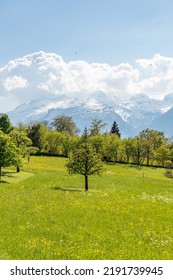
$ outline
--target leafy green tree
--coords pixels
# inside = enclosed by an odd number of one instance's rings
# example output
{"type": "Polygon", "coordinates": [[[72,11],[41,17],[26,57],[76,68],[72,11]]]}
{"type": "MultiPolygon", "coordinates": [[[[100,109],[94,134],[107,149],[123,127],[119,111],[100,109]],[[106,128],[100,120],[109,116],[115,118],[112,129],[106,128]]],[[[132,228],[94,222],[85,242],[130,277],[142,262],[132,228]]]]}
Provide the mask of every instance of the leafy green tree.
{"type": "Polygon", "coordinates": [[[143,142],[141,137],[139,136],[135,136],[137,137],[133,138],[132,151],[133,162],[138,165],[142,164],[144,160],[145,156],[145,153],[143,147],[143,142]]]}
{"type": "MultiPolygon", "coordinates": [[[[27,136],[26,132],[22,130],[17,129],[13,129],[9,134],[9,137],[10,135],[12,141],[20,151],[20,154],[24,157],[27,153],[27,148],[32,145],[32,141],[27,136]]],[[[17,166],[17,172],[20,172],[20,166],[17,166]]]]}
{"type": "Polygon", "coordinates": [[[134,145],[134,140],[133,138],[130,138],[126,139],[120,140],[123,141],[124,145],[124,153],[126,158],[126,162],[129,163],[130,159],[133,157],[134,145]]]}
{"type": "Polygon", "coordinates": [[[0,117],[0,130],[6,134],[8,134],[13,128],[13,127],[7,114],[1,114],[0,117]]]}
{"type": "Polygon", "coordinates": [[[59,131],[49,130],[47,134],[47,139],[46,137],[47,143],[47,148],[48,152],[52,154],[61,153],[62,149],[62,133],[58,132],[59,131]]]}
{"type": "Polygon", "coordinates": [[[106,126],[106,122],[105,124],[102,120],[94,119],[93,120],[91,124],[90,131],[90,135],[93,136],[99,135],[104,127],[106,126]]]}
{"type": "Polygon", "coordinates": [[[45,149],[47,145],[47,132],[48,130],[45,124],[41,123],[35,123],[29,126],[29,128],[28,136],[31,140],[32,142],[32,146],[36,147],[41,151],[45,149]]]}
{"type": "Polygon", "coordinates": [[[105,142],[106,140],[105,145],[105,158],[110,161],[117,162],[118,158],[118,152],[120,143],[120,139],[119,138],[116,134],[108,134],[106,137],[105,142]]]}
{"type": "Polygon", "coordinates": [[[52,123],[51,124],[57,131],[66,133],[70,135],[74,135],[78,133],[79,131],[79,130],[76,125],[72,118],[72,117],[67,116],[63,115],[62,116],[58,116],[55,118],[54,119],[52,123]]]}
{"type": "Polygon", "coordinates": [[[164,144],[160,146],[159,146],[155,152],[155,158],[158,164],[164,166],[165,166],[166,162],[169,160],[170,156],[170,151],[168,145],[164,144]]]}
{"type": "Polygon", "coordinates": [[[21,158],[20,151],[15,145],[9,136],[5,134],[1,131],[0,132],[0,179],[1,181],[2,171],[2,167],[7,167],[12,165],[16,166],[20,166],[21,164],[21,158]]]}
{"type": "Polygon", "coordinates": [[[74,150],[77,144],[78,140],[77,136],[75,135],[71,135],[64,133],[62,133],[62,155],[66,157],[68,157],[68,156],[72,150],[74,150]]]}
{"type": "Polygon", "coordinates": [[[105,136],[100,134],[101,135],[90,136],[88,140],[89,143],[95,148],[96,152],[102,155],[103,156],[104,156],[105,146],[105,136]]]}
{"type": "Polygon", "coordinates": [[[119,141],[118,150],[118,162],[126,162],[127,158],[126,160],[125,149],[125,145],[123,140],[125,139],[123,139],[119,141]]]}
{"type": "Polygon", "coordinates": [[[171,139],[171,143],[170,141],[168,145],[169,149],[169,159],[173,164],[173,143],[171,139]]]}
{"type": "Polygon", "coordinates": [[[17,130],[23,132],[27,135],[27,134],[29,131],[29,126],[22,122],[19,122],[16,127],[17,130]]]}
{"type": "Polygon", "coordinates": [[[143,149],[143,153],[146,159],[146,162],[149,167],[150,161],[154,156],[154,151],[161,146],[166,139],[165,138],[164,133],[159,131],[153,130],[151,130],[147,128],[147,129],[142,130],[139,134],[140,140],[141,138],[143,149]]]}
{"type": "Polygon", "coordinates": [[[112,126],[111,129],[111,134],[116,134],[120,139],[121,137],[121,133],[120,135],[119,127],[116,121],[114,121],[112,126]]]}
{"type": "Polygon", "coordinates": [[[92,145],[86,142],[87,143],[80,144],[78,148],[75,149],[69,158],[69,161],[66,166],[67,166],[68,172],[71,174],[79,174],[84,176],[85,180],[85,190],[88,191],[88,176],[95,174],[100,174],[103,170],[103,164],[100,155],[96,153],[95,149],[92,146],[92,145]]]}

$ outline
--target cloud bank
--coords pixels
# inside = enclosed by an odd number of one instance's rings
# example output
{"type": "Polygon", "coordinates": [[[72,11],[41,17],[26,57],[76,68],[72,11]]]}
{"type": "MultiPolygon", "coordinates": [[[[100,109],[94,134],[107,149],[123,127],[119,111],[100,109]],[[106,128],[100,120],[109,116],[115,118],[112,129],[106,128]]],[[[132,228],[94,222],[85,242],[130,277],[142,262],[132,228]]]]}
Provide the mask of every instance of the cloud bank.
{"type": "Polygon", "coordinates": [[[159,99],[173,91],[173,58],[161,56],[160,54],[156,54],[151,58],[137,59],[133,66],[127,63],[123,63],[118,65],[112,66],[108,64],[94,63],[89,64],[85,60],[65,62],[61,56],[53,53],[46,53],[41,51],[33,54],[28,55],[10,62],[2,68],[0,68],[0,111],[5,110],[9,110],[17,104],[30,101],[43,95],[46,96],[64,94],[68,96],[81,98],[89,95],[95,91],[104,91],[107,95],[121,97],[119,98],[127,99],[136,94],[140,93],[144,93],[153,98],[159,99]],[[12,101],[10,105],[9,99],[12,101]]]}
{"type": "Polygon", "coordinates": [[[21,77],[22,76],[18,76],[14,75],[16,76],[11,76],[5,79],[3,83],[4,88],[8,91],[10,91],[21,88],[25,88],[29,85],[28,84],[27,80],[21,77]]]}

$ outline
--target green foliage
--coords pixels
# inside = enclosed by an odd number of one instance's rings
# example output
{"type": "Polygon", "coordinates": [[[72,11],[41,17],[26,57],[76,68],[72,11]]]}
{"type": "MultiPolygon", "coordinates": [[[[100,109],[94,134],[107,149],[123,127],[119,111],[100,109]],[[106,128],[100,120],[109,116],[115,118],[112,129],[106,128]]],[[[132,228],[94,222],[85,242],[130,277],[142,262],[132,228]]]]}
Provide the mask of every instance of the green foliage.
{"type": "Polygon", "coordinates": [[[114,134],[116,134],[120,139],[121,136],[118,125],[116,121],[114,121],[112,126],[111,129],[111,133],[114,134]]]}
{"type": "Polygon", "coordinates": [[[70,152],[74,150],[78,142],[78,138],[74,135],[70,136],[69,134],[63,133],[62,134],[62,155],[66,157],[68,157],[70,153],[70,152]]]}
{"type": "Polygon", "coordinates": [[[21,150],[21,154],[24,156],[26,153],[27,147],[31,146],[32,144],[32,142],[30,138],[28,137],[27,136],[26,132],[22,130],[14,129],[9,133],[9,135],[16,146],[17,147],[21,150]]]}
{"type": "Polygon", "coordinates": [[[170,154],[170,152],[168,147],[166,144],[164,145],[159,146],[155,152],[155,158],[158,164],[164,166],[165,166],[165,163],[169,160],[170,154]]]}
{"type": "Polygon", "coordinates": [[[94,119],[91,124],[90,130],[90,134],[91,136],[95,136],[101,133],[102,129],[106,126],[106,122],[105,124],[102,120],[94,119]]]}
{"type": "Polygon", "coordinates": [[[47,139],[47,148],[48,152],[52,154],[61,153],[62,147],[62,133],[58,132],[59,131],[50,130],[49,132],[48,130],[46,141],[47,139]]]}
{"type": "Polygon", "coordinates": [[[120,142],[119,136],[118,136],[115,134],[109,134],[105,136],[107,137],[106,138],[105,140],[106,144],[105,151],[105,158],[109,161],[111,161],[116,162],[118,159],[118,153],[120,142]]]}
{"type": "Polygon", "coordinates": [[[164,134],[165,133],[154,130],[144,129],[139,133],[139,137],[141,142],[142,150],[143,148],[143,153],[145,157],[147,160],[147,164],[148,166],[150,161],[153,157],[153,154],[156,149],[157,149],[162,145],[165,140],[164,134]]]}
{"type": "Polygon", "coordinates": [[[45,149],[47,145],[47,132],[48,130],[45,124],[41,123],[35,123],[29,126],[29,128],[28,136],[31,140],[32,142],[32,146],[36,147],[41,151],[45,149]]]}
{"type": "Polygon", "coordinates": [[[1,131],[0,132],[0,181],[1,179],[2,171],[2,167],[5,167],[13,165],[16,166],[20,166],[21,164],[21,162],[20,149],[15,146],[15,145],[9,136],[5,134],[1,131]]]}
{"type": "Polygon", "coordinates": [[[160,165],[164,166],[166,161],[170,159],[173,163],[173,142],[165,137],[163,132],[147,129],[142,130],[136,137],[124,139],[120,139],[119,129],[117,124],[114,120],[110,133],[103,133],[103,129],[106,125],[102,120],[94,119],[88,131],[86,128],[81,136],[77,136],[76,134],[78,130],[72,118],[67,116],[57,116],[52,123],[55,129],[54,131],[49,127],[47,123],[34,123],[27,126],[20,122],[17,127],[12,130],[11,129],[10,121],[7,115],[3,114],[0,118],[0,123],[6,132],[8,132],[16,146],[21,150],[22,155],[29,154],[29,150],[33,149],[35,154],[36,150],[40,152],[48,153],[52,155],[60,154],[66,157],[68,157],[71,151],[75,149],[77,145],[86,142],[92,145],[96,152],[100,154],[104,160],[113,161],[114,163],[121,162],[133,163],[138,165],[145,164],[149,166],[152,165],[160,165]]]}
{"type": "Polygon", "coordinates": [[[29,126],[28,126],[24,123],[23,122],[19,122],[17,125],[16,129],[19,131],[24,133],[27,134],[29,130],[29,126]]]}
{"type": "Polygon", "coordinates": [[[6,134],[8,134],[13,128],[13,127],[7,114],[1,114],[0,117],[0,130],[6,134]]]}
{"type": "Polygon", "coordinates": [[[129,163],[130,159],[133,157],[134,147],[134,140],[131,138],[127,138],[129,139],[124,139],[122,140],[124,147],[124,154],[126,158],[125,162],[129,163]]]}
{"type": "Polygon", "coordinates": [[[167,161],[165,165],[166,169],[165,167],[166,170],[164,175],[169,178],[173,178],[173,175],[172,170],[173,166],[171,165],[173,165],[171,161],[167,161]]]}
{"type": "Polygon", "coordinates": [[[76,125],[72,118],[72,117],[61,115],[63,116],[57,116],[53,121],[51,124],[58,132],[61,132],[66,133],[70,135],[74,135],[78,133],[79,131],[79,130],[76,125]]]}
{"type": "Polygon", "coordinates": [[[88,141],[96,151],[98,153],[103,157],[105,152],[105,136],[103,135],[97,135],[93,136],[90,136],[88,139],[88,141]]]}
{"type": "Polygon", "coordinates": [[[74,150],[69,159],[69,161],[66,166],[67,166],[68,172],[71,174],[79,174],[84,176],[85,178],[85,190],[88,190],[88,176],[91,175],[96,174],[100,174],[103,170],[103,164],[101,158],[101,157],[96,151],[91,144],[87,143],[83,143],[74,150]]]}

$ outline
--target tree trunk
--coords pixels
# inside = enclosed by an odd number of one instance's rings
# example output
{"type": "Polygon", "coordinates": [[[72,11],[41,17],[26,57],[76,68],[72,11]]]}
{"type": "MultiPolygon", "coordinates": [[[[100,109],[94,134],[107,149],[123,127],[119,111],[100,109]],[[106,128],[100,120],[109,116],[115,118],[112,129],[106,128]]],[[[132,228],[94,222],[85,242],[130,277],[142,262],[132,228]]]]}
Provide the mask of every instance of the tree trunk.
{"type": "Polygon", "coordinates": [[[85,191],[88,191],[88,177],[89,176],[85,175],[85,191]]]}
{"type": "Polygon", "coordinates": [[[21,167],[17,166],[17,172],[20,172],[20,168],[21,167]]]}
{"type": "Polygon", "coordinates": [[[140,152],[138,150],[137,155],[137,165],[140,165],[140,152]]]}

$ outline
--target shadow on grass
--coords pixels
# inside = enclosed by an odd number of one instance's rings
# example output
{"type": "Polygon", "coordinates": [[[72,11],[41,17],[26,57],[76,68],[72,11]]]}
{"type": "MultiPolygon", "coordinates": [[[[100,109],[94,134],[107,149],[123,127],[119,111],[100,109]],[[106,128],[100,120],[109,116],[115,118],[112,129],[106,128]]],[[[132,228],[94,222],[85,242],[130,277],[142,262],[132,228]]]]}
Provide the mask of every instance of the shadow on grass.
{"type": "Polygon", "coordinates": [[[16,174],[16,171],[12,171],[8,172],[10,171],[6,171],[4,172],[3,170],[2,175],[3,176],[10,177],[14,177],[13,174],[16,174]]]}
{"type": "MultiPolygon", "coordinates": [[[[13,173],[17,173],[15,171],[13,172],[7,172],[9,171],[5,172],[3,171],[1,175],[2,179],[5,175],[5,177],[11,177],[9,178],[14,177],[12,174],[13,173]]],[[[1,179],[0,182],[0,183],[4,183],[8,184],[10,183],[6,181],[1,179]]]]}
{"type": "Polygon", "coordinates": [[[7,181],[1,180],[0,179],[0,184],[3,183],[9,184],[7,181]]]}
{"type": "Polygon", "coordinates": [[[66,191],[73,192],[83,192],[83,190],[79,189],[66,188],[56,187],[52,187],[54,188],[50,188],[57,191],[61,191],[68,192],[66,191]]]}

